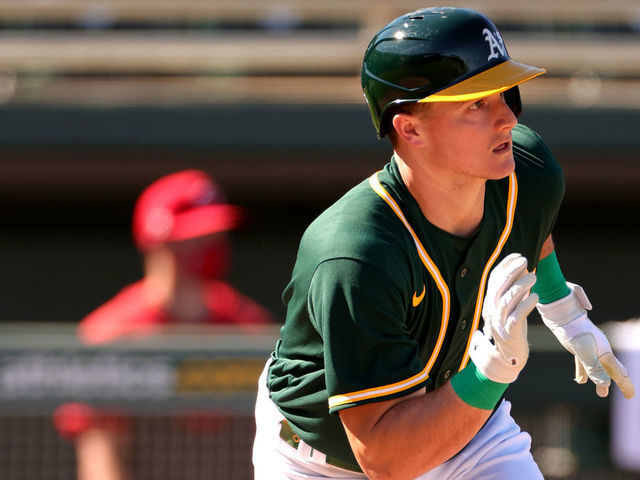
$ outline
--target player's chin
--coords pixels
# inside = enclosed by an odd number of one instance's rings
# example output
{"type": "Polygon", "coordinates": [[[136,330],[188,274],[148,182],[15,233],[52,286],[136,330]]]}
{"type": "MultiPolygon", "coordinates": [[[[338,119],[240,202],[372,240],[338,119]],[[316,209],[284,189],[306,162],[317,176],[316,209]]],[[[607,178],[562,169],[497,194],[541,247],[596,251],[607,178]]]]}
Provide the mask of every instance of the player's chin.
{"type": "Polygon", "coordinates": [[[512,153],[508,155],[500,155],[496,157],[494,156],[492,164],[492,171],[489,179],[496,180],[501,179],[511,174],[515,169],[515,163],[514,158],[512,153]]]}

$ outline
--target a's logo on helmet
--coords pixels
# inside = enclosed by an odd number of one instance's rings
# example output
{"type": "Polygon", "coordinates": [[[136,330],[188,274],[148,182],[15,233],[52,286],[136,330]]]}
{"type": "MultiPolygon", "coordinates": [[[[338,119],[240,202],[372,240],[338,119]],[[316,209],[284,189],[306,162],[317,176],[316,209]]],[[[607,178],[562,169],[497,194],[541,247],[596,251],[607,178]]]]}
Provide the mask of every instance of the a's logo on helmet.
{"type": "Polygon", "coordinates": [[[498,58],[501,56],[506,57],[506,52],[502,38],[499,32],[495,31],[495,32],[490,31],[487,27],[482,32],[484,36],[485,41],[489,42],[490,54],[488,57],[488,61],[494,58],[498,58]]]}

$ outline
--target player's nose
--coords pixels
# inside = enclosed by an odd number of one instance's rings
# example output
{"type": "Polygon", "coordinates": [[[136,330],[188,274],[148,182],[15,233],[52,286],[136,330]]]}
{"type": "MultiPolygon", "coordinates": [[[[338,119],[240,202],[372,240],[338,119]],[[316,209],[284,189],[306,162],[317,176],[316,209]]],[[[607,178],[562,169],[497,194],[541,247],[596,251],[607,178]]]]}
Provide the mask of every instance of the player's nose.
{"type": "Polygon", "coordinates": [[[517,120],[516,116],[507,103],[506,103],[502,94],[498,95],[499,100],[495,102],[496,116],[496,123],[499,130],[506,129],[510,130],[517,124],[517,120]]]}

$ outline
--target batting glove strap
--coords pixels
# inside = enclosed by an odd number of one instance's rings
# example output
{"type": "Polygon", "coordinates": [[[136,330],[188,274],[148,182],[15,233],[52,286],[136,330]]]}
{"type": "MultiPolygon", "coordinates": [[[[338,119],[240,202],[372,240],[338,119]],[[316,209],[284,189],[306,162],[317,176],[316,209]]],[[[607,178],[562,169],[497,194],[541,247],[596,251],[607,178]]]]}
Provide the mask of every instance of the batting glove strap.
{"type": "Polygon", "coordinates": [[[576,348],[586,342],[590,348],[594,348],[599,356],[611,350],[610,345],[604,333],[597,327],[593,323],[585,313],[566,324],[559,326],[553,322],[543,318],[543,321],[558,339],[563,346],[572,353],[576,354],[576,348]],[[584,336],[588,336],[591,340],[581,341],[584,336]]]}
{"type": "Polygon", "coordinates": [[[503,384],[510,384],[516,380],[528,357],[528,344],[525,348],[524,346],[520,356],[508,358],[499,350],[496,347],[482,331],[475,331],[472,337],[470,349],[470,358],[476,366],[477,370],[490,380],[503,384]]]}
{"type": "Polygon", "coordinates": [[[578,285],[567,282],[570,292],[567,296],[554,302],[547,304],[538,303],[536,307],[546,325],[550,328],[563,326],[586,314],[586,310],[591,310],[592,306],[583,288],[578,285]]]}

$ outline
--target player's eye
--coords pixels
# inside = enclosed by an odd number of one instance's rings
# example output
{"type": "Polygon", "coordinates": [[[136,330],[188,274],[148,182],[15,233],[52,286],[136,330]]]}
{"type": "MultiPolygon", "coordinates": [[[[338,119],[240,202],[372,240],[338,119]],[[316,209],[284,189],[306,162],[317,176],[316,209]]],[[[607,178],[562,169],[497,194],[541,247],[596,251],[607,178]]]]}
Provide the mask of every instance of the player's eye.
{"type": "Polygon", "coordinates": [[[485,99],[479,99],[470,106],[469,108],[473,110],[477,110],[482,108],[485,104],[485,99]]]}

